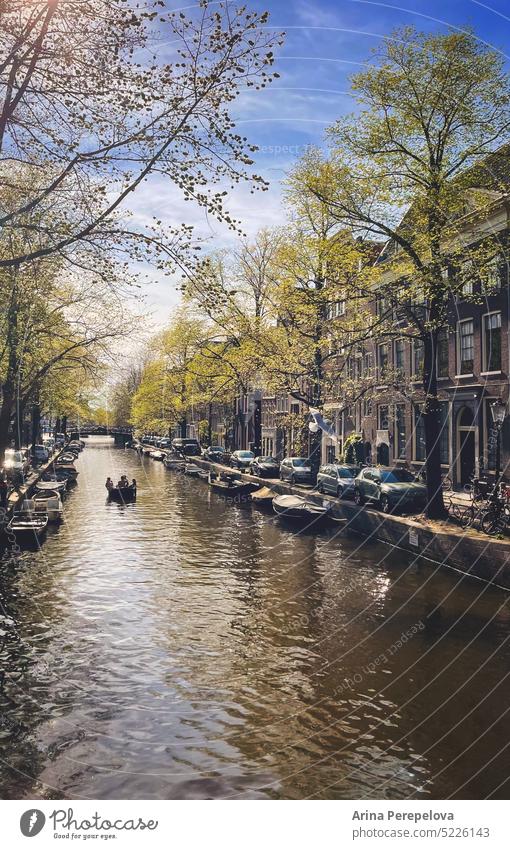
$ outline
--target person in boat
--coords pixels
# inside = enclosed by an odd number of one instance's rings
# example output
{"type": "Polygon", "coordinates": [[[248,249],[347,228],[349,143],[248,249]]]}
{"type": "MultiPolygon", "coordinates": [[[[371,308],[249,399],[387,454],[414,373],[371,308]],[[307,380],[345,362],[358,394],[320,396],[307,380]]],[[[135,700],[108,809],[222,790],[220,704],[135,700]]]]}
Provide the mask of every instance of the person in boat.
{"type": "Polygon", "coordinates": [[[105,485],[106,488],[108,492],[112,492],[110,491],[114,488],[114,484],[110,477],[107,477],[107,479],[105,485]]]}
{"type": "Polygon", "coordinates": [[[123,474],[117,484],[117,488],[120,489],[124,488],[127,484],[126,480],[124,475],[123,474]]]}
{"type": "Polygon", "coordinates": [[[131,488],[136,491],[137,486],[136,479],[133,478],[131,484],[131,488]]]}

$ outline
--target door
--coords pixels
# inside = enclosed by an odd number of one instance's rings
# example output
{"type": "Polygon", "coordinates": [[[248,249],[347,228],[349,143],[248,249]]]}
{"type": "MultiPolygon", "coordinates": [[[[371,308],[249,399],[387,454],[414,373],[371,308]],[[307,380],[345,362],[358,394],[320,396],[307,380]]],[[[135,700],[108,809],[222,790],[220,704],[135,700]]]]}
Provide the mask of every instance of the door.
{"type": "Polygon", "coordinates": [[[377,460],[378,464],[385,466],[389,466],[389,446],[385,443],[381,443],[377,448],[377,460]]]}
{"type": "Polygon", "coordinates": [[[468,484],[475,470],[475,434],[473,430],[460,430],[459,435],[460,442],[459,449],[460,482],[462,486],[468,484]]]}

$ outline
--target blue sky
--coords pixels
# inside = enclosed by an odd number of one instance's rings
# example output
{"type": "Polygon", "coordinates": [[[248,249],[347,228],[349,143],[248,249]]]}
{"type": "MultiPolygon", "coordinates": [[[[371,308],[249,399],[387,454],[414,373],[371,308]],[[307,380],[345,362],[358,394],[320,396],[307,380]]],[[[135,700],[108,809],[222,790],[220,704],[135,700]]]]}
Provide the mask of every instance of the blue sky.
{"type": "MultiPolygon", "coordinates": [[[[286,31],[285,46],[278,52],[275,68],[281,76],[267,90],[245,92],[233,110],[241,132],[259,146],[254,169],[272,183],[269,193],[251,195],[246,187],[240,186],[230,198],[229,210],[242,221],[246,232],[251,236],[262,226],[283,223],[284,215],[281,205],[281,181],[286,172],[308,144],[323,144],[325,130],[337,117],[353,110],[354,106],[349,90],[349,78],[369,57],[372,48],[395,27],[410,24],[427,31],[470,25],[482,41],[501,51],[507,58],[510,54],[510,7],[507,0],[489,0],[488,4],[470,0],[415,0],[400,5],[369,0],[340,0],[336,2],[313,2],[309,0],[254,2],[246,1],[250,7],[270,10],[270,26],[286,31]]],[[[133,201],[137,216],[154,215],[193,223],[202,236],[206,236],[212,249],[230,244],[233,237],[226,229],[184,202],[166,185],[154,178],[133,201]]],[[[146,299],[158,324],[165,321],[178,298],[174,284],[168,279],[156,278],[146,290],[146,299]]]]}

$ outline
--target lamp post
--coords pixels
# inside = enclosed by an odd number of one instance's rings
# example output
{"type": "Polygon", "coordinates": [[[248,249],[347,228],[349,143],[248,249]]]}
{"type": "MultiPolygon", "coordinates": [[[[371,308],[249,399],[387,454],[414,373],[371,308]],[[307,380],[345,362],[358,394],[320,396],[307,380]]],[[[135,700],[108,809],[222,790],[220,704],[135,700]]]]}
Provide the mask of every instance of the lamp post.
{"type": "Polygon", "coordinates": [[[500,398],[495,401],[490,403],[490,407],[493,420],[496,427],[497,436],[496,449],[496,465],[495,484],[499,483],[501,472],[501,429],[506,416],[506,405],[500,398]]]}

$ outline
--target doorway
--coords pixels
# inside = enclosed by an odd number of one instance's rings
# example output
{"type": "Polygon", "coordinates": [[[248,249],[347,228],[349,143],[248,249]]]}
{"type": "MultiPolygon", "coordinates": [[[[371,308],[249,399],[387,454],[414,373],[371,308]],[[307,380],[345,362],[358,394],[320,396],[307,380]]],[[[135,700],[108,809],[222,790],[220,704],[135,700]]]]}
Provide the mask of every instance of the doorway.
{"type": "Polygon", "coordinates": [[[476,430],[474,424],[473,414],[472,410],[467,407],[462,407],[458,414],[457,421],[457,476],[458,482],[462,486],[469,484],[471,479],[475,472],[476,444],[476,430]]]}

